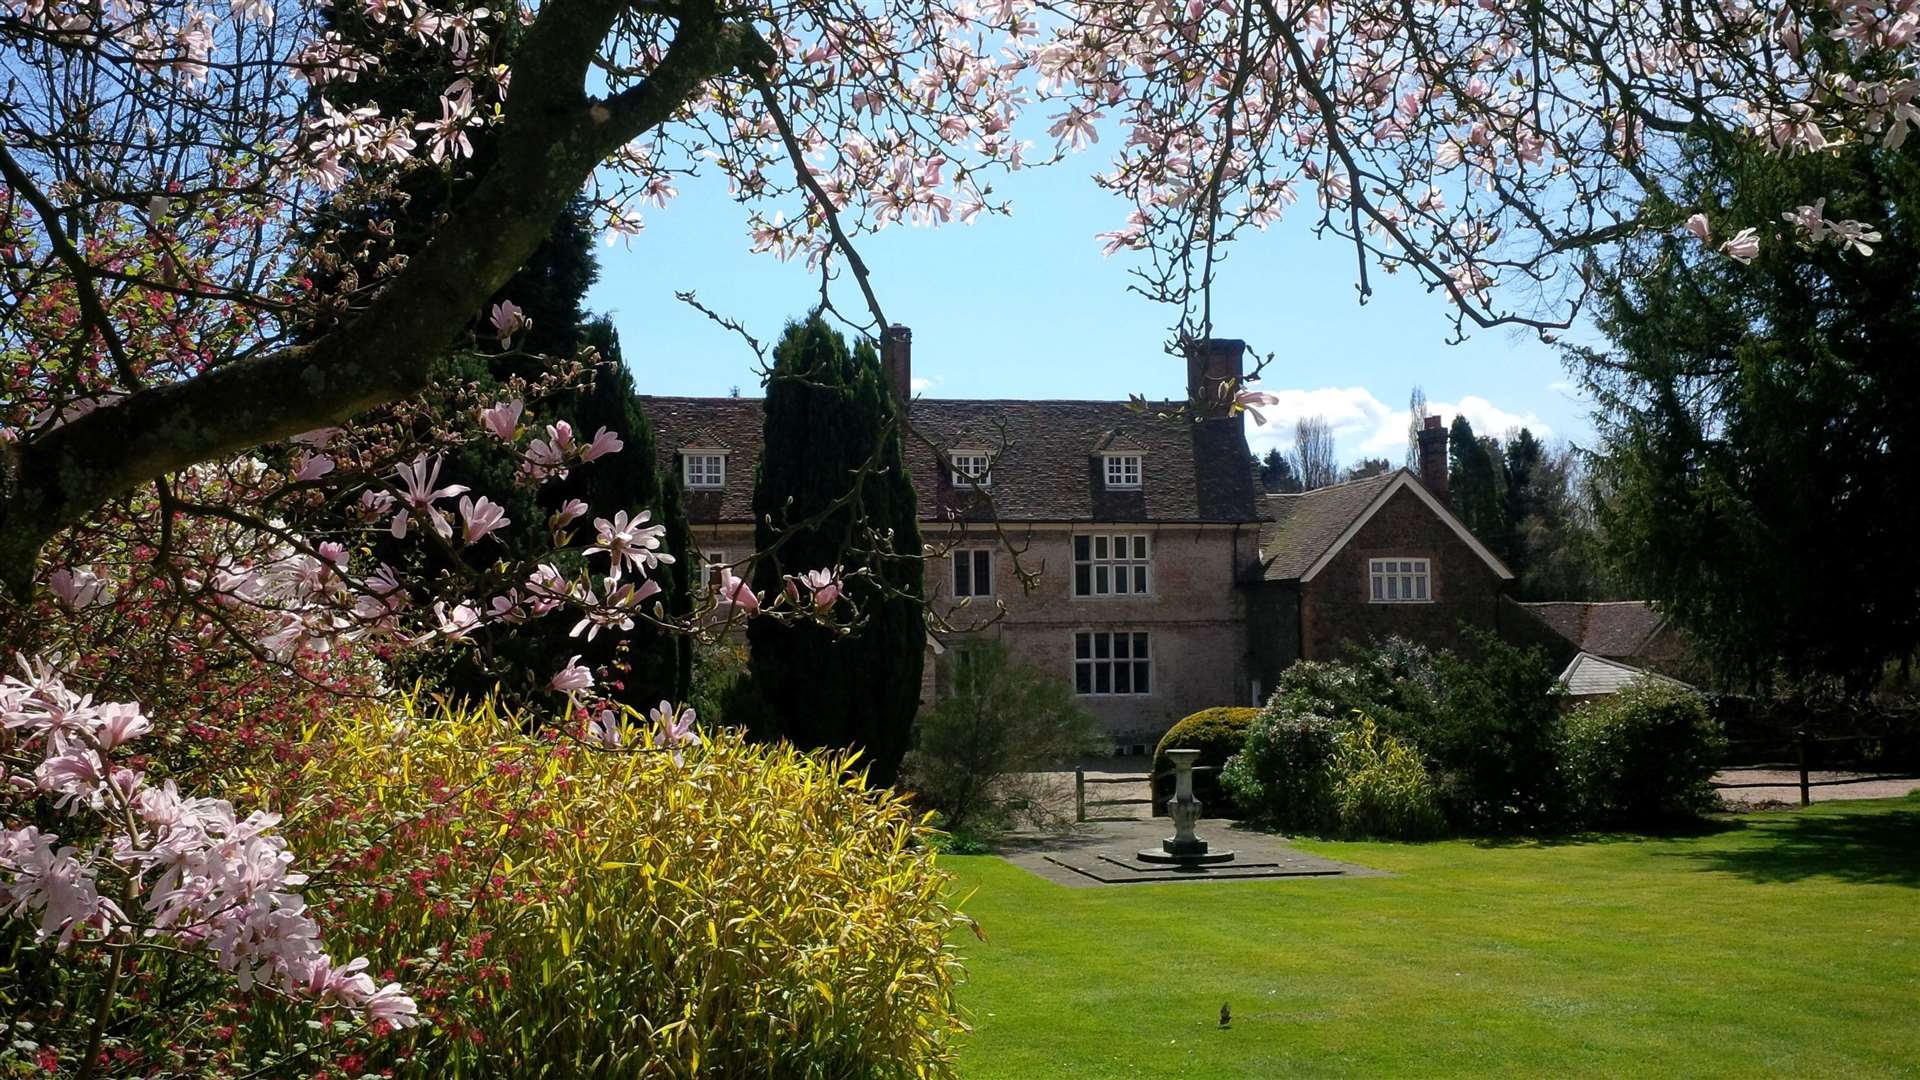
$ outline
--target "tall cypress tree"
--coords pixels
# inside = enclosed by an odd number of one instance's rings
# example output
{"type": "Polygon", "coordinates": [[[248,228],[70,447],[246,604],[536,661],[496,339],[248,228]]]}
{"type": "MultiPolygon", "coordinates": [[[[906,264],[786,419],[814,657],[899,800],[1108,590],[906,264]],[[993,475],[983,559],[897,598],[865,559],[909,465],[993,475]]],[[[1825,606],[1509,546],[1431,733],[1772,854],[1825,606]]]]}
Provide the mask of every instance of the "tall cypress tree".
{"type": "Polygon", "coordinates": [[[1449,432],[1450,469],[1449,488],[1451,507],[1464,525],[1478,538],[1498,545],[1504,536],[1500,484],[1494,461],[1485,440],[1477,438],[1465,416],[1456,415],[1449,432]]]}
{"type": "Polygon", "coordinates": [[[785,737],[801,747],[857,747],[864,750],[873,782],[891,784],[907,747],[919,702],[925,645],[922,552],[914,492],[906,467],[896,403],[883,377],[877,352],[867,340],[850,350],[843,337],[817,315],[789,326],[776,350],[766,396],[763,449],[753,497],[758,551],[751,584],[764,595],[779,593],[785,575],[831,566],[869,570],[874,577],[854,577],[834,614],[839,620],[857,616],[856,628],[845,634],[815,623],[784,624],[761,618],[749,624],[750,672],[742,693],[754,703],[744,714],[759,737],[785,737]]]}

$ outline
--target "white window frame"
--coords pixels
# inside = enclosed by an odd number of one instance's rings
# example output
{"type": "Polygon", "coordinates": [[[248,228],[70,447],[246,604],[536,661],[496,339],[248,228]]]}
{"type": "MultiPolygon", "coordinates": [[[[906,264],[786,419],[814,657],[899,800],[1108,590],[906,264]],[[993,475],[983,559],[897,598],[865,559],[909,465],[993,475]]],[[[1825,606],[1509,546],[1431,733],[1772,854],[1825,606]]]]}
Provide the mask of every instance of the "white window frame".
{"type": "Polygon", "coordinates": [[[991,548],[957,548],[952,551],[949,582],[954,598],[978,598],[989,599],[994,598],[993,553],[991,548]],[[962,591],[959,578],[963,564],[968,569],[968,591],[962,591]],[[981,572],[983,561],[985,566],[984,577],[981,572]]]}
{"type": "Polygon", "coordinates": [[[983,450],[953,450],[948,455],[951,482],[955,488],[991,487],[992,456],[983,450]],[[963,470],[963,459],[968,463],[963,470]]]}
{"type": "Polygon", "coordinates": [[[1368,559],[1368,601],[1375,604],[1433,604],[1431,559],[1422,557],[1386,557],[1368,559]]]}
{"type": "Polygon", "coordinates": [[[1076,697],[1153,697],[1158,682],[1150,630],[1101,630],[1081,629],[1073,632],[1070,676],[1076,697]],[[1116,688],[1123,680],[1130,687],[1124,691],[1116,688]],[[1147,689],[1136,689],[1143,675],[1147,689]],[[1106,675],[1104,690],[1100,689],[1102,673],[1106,675]],[[1084,672],[1087,681],[1080,681],[1084,672]]]}
{"type": "Polygon", "coordinates": [[[1126,597],[1153,597],[1152,544],[1151,533],[1076,533],[1070,541],[1073,575],[1071,587],[1073,598],[1099,600],[1126,597]],[[1082,569],[1086,570],[1086,591],[1082,591],[1082,569]],[[1086,557],[1082,556],[1082,540],[1086,541],[1086,557]],[[1126,555],[1116,555],[1124,543],[1126,555]]]}
{"type": "Polygon", "coordinates": [[[687,448],[680,452],[683,485],[690,490],[717,490],[725,487],[727,479],[728,454],[721,450],[701,448],[687,448]],[[695,482],[692,466],[696,459],[706,462],[718,461],[718,479],[713,482],[695,482]]]}
{"type": "Polygon", "coordinates": [[[1109,489],[1129,490],[1142,488],[1144,473],[1144,456],[1138,453],[1108,453],[1103,456],[1105,486],[1109,489]],[[1132,479],[1127,479],[1130,470],[1132,479]]]}

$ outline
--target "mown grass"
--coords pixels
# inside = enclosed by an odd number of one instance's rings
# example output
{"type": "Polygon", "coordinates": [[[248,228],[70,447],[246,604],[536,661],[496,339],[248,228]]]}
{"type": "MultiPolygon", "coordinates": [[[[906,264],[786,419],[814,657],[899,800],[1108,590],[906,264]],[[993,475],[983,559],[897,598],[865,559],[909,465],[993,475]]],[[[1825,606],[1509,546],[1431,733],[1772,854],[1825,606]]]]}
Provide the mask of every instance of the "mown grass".
{"type": "Polygon", "coordinates": [[[967,943],[970,982],[962,994],[976,1028],[961,1053],[966,1078],[1399,1076],[1920,1076],[1920,800],[1847,803],[1718,819],[1694,835],[1655,838],[1600,836],[1569,842],[1303,843],[1308,850],[1390,872],[1388,877],[1067,889],[990,856],[943,858],[990,941],[967,943]],[[1232,1004],[1232,1027],[1217,1026],[1222,1001],[1232,1004]]]}

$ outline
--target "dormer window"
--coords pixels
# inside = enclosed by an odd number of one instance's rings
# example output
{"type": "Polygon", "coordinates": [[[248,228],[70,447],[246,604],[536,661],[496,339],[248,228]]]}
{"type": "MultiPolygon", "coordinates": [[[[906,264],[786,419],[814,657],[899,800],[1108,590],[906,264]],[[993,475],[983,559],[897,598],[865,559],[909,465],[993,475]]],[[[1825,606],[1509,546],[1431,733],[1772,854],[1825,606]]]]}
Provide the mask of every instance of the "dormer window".
{"type": "Polygon", "coordinates": [[[956,488],[985,487],[990,485],[991,476],[989,455],[981,451],[962,451],[952,451],[948,456],[951,467],[952,483],[956,488]]]}
{"type": "Polygon", "coordinates": [[[1135,453],[1111,453],[1104,455],[1105,473],[1105,486],[1110,489],[1139,489],[1142,485],[1142,455],[1135,453]]]}
{"type": "Polygon", "coordinates": [[[686,450],[681,453],[684,486],[689,489],[708,490],[724,488],[726,481],[726,456],[724,452],[709,450],[686,450]]]}

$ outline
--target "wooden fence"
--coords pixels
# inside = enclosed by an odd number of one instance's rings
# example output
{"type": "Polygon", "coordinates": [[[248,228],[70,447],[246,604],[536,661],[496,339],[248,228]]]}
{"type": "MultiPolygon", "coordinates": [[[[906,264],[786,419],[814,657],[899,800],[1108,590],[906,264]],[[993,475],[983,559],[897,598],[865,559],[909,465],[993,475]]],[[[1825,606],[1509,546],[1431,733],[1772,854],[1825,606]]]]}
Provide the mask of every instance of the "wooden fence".
{"type": "MultiPolygon", "coordinates": [[[[1814,780],[1810,778],[1809,759],[1813,750],[1820,746],[1883,741],[1881,736],[1864,735],[1822,737],[1810,736],[1803,730],[1785,738],[1733,740],[1729,742],[1729,749],[1741,746],[1761,746],[1791,750],[1794,759],[1792,768],[1780,771],[1796,771],[1801,806],[1811,805],[1811,788],[1838,786],[1873,782],[1920,779],[1920,773],[1883,773],[1830,780],[1814,780]]],[[[1721,790],[1790,787],[1777,781],[1729,783],[1713,782],[1712,787],[1721,790]]],[[[1734,767],[1755,768],[1766,767],[1764,762],[1735,767],[1730,761],[1722,766],[1723,770],[1734,767]]]]}
{"type": "Polygon", "coordinates": [[[1075,783],[1075,820],[1082,823],[1088,820],[1087,811],[1089,807],[1152,805],[1151,786],[1153,778],[1151,773],[1109,777],[1087,777],[1083,767],[1076,767],[1074,771],[1075,783]],[[1150,797],[1145,798],[1087,799],[1087,788],[1088,784],[1099,785],[1128,784],[1147,784],[1150,797]]]}

